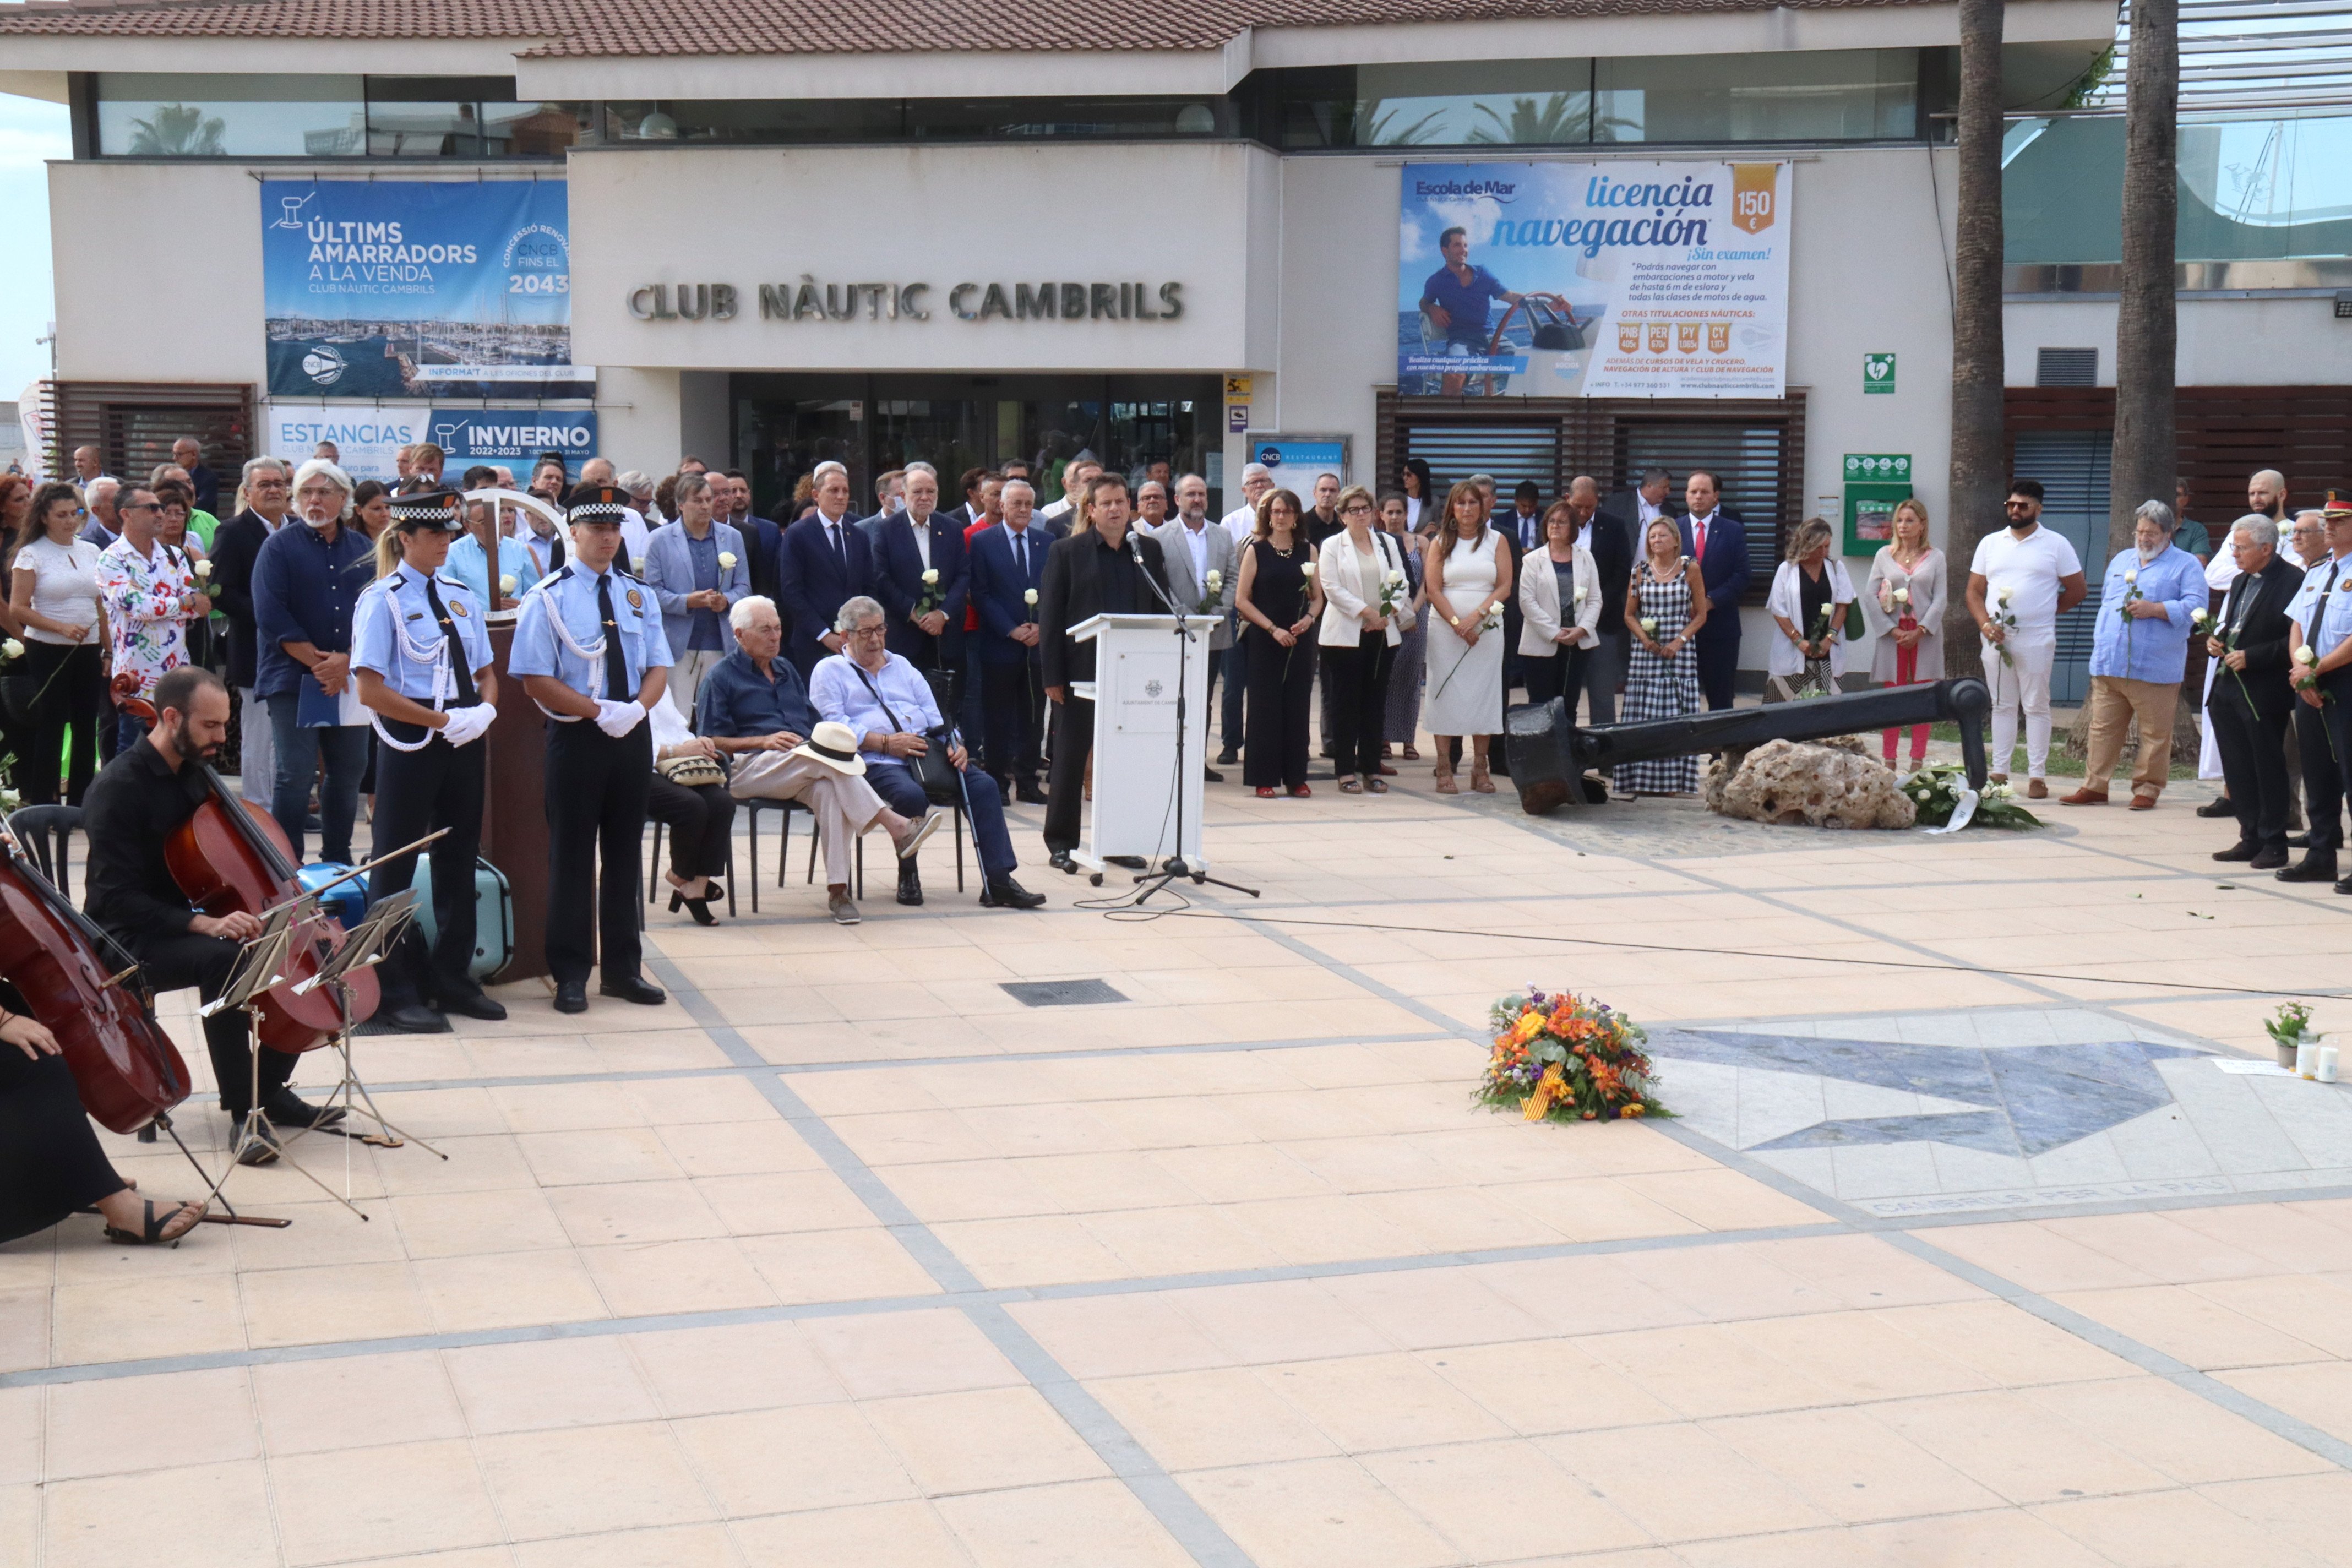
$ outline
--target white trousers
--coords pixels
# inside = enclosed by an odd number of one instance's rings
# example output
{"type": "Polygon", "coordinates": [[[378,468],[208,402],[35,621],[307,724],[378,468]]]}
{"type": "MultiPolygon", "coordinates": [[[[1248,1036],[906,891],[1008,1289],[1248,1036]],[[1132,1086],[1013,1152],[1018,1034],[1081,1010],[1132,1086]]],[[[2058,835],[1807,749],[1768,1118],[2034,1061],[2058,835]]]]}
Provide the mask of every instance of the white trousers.
{"type": "Polygon", "coordinates": [[[676,653],[668,673],[666,694],[690,727],[694,721],[696,701],[700,682],[712,668],[726,656],[720,651],[690,649],[676,653]]]}
{"type": "Polygon", "coordinates": [[[2026,640],[2011,630],[2005,644],[2010,658],[2004,662],[2000,649],[1987,642],[1982,647],[1982,664],[1992,697],[1990,749],[1990,773],[2005,775],[2010,772],[2017,739],[2020,710],[2023,713],[2029,778],[2045,779],[2053,729],[2050,687],[2054,657],[2054,635],[2026,640]]]}
{"type": "Polygon", "coordinates": [[[818,761],[783,752],[755,752],[737,756],[731,768],[729,790],[735,797],[800,801],[811,811],[824,851],[829,885],[846,885],[850,880],[852,842],[873,825],[886,805],[863,776],[840,773],[818,761]]]}
{"type": "Polygon", "coordinates": [[[2200,780],[2219,780],[2224,777],[2220,750],[2210,715],[2210,699],[2220,661],[2209,658],[2204,684],[2204,705],[2201,710],[2201,735],[2198,775],[2200,780]]]}
{"type": "Polygon", "coordinates": [[[274,730],[267,701],[251,688],[236,689],[240,703],[240,773],[239,793],[243,799],[268,808],[272,805],[275,786],[274,730]]]}

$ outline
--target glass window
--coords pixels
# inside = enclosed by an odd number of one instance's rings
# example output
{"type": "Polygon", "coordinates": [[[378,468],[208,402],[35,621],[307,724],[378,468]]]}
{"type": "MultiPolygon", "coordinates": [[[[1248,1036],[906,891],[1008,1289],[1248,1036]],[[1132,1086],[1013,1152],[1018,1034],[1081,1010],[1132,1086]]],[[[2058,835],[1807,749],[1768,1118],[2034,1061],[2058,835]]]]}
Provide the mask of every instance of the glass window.
{"type": "Polygon", "coordinates": [[[361,76],[211,75],[101,72],[94,77],[100,153],[133,156],[331,156],[363,152],[364,122],[361,76]]]}
{"type": "Polygon", "coordinates": [[[558,156],[582,139],[583,128],[591,121],[590,106],[584,103],[515,102],[511,78],[414,78],[372,77],[367,81],[367,153],[377,158],[558,156]]]}
{"type": "Polygon", "coordinates": [[[907,140],[998,141],[1036,138],[1162,138],[1236,134],[1237,120],[1229,99],[1061,98],[1040,100],[667,100],[607,103],[609,134],[617,142],[627,143],[678,142],[791,144],[889,142],[907,140]]]}
{"type": "Polygon", "coordinates": [[[897,140],[901,136],[902,111],[898,100],[824,101],[782,100],[629,100],[606,103],[606,135],[620,144],[716,143],[814,143],[897,140]]]}
{"type": "Polygon", "coordinates": [[[1585,142],[1591,139],[1592,66],[1589,60],[1450,62],[1361,67],[1358,68],[1353,119],[1356,145],[1546,145],[1585,142]]]}
{"type": "Polygon", "coordinates": [[[1596,61],[1594,74],[1595,142],[1674,142],[1904,139],[1917,134],[1918,51],[1900,48],[1755,55],[1606,58],[1596,61]]]}

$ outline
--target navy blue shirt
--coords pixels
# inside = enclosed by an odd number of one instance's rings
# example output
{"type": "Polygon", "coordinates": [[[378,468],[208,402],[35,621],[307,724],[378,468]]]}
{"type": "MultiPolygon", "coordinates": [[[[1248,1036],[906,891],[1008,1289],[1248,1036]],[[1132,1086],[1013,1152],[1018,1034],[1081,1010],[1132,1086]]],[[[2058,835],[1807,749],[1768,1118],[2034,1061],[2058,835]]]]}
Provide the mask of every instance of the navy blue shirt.
{"type": "Polygon", "coordinates": [[[701,735],[716,738],[746,738],[786,731],[807,738],[816,721],[798,669],[780,653],[770,664],[773,679],[762,677],[750,655],[738,647],[705,674],[698,694],[696,731],[701,735]]]}
{"type": "Polygon", "coordinates": [[[320,531],[295,519],[274,531],[259,549],[254,564],[251,590],[258,641],[256,692],[264,696],[297,692],[307,668],[284,650],[286,641],[309,642],[322,652],[350,652],[356,600],[373,582],[371,542],[359,530],[345,524],[330,542],[320,531]]]}
{"type": "Polygon", "coordinates": [[[1444,332],[1447,342],[1466,344],[1483,351],[1488,340],[1487,327],[1491,300],[1502,298],[1507,290],[1486,268],[1473,265],[1469,283],[1464,283],[1450,268],[1441,268],[1426,280],[1421,302],[1424,307],[1433,303],[1444,308],[1451,321],[1444,332]]]}

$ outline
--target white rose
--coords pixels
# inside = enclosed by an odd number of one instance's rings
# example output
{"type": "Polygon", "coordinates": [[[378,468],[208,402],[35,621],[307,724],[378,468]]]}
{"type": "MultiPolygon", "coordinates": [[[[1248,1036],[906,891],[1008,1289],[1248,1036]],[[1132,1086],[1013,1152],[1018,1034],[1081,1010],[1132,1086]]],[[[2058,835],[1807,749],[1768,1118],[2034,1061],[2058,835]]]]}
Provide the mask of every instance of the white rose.
{"type": "Polygon", "coordinates": [[[1303,564],[1301,568],[1302,576],[1307,579],[1311,580],[1317,575],[1317,566],[1315,563],[1310,562],[1303,564]]]}
{"type": "Polygon", "coordinates": [[[936,585],[939,580],[939,572],[935,569],[927,569],[921,574],[920,580],[926,586],[936,585]]]}
{"type": "Polygon", "coordinates": [[[1906,588],[1896,588],[1892,595],[1896,603],[1906,605],[1910,602],[1911,597],[1910,591],[1906,588]]]}
{"type": "Polygon", "coordinates": [[[1024,591],[1024,599],[1026,605],[1033,606],[1038,603],[1039,597],[1038,591],[1033,587],[1024,591]]]}
{"type": "MultiPolygon", "coordinates": [[[[2294,650],[2294,658],[2297,663],[2309,667],[2315,666],[2317,662],[2317,657],[2315,650],[2307,645],[2294,650]]],[[[10,646],[10,656],[14,657],[15,646],[12,642],[10,646]]]]}
{"type": "Polygon", "coordinates": [[[1408,580],[1403,571],[1391,570],[1386,574],[1385,581],[1391,585],[1403,585],[1408,580]]]}
{"type": "Polygon", "coordinates": [[[212,571],[212,563],[207,560],[197,560],[193,566],[194,574],[200,580],[208,580],[212,571]]]}
{"type": "Polygon", "coordinates": [[[1658,621],[1653,617],[1643,617],[1639,623],[1644,634],[1654,637],[1658,627],[1658,621]]]}
{"type": "Polygon", "coordinates": [[[2124,581],[2127,584],[2137,584],[2137,573],[2136,569],[2127,569],[2124,574],[2124,581]]]}
{"type": "Polygon", "coordinates": [[[2013,595],[2013,588],[2004,587],[1998,592],[1998,603],[2003,607],[2007,607],[2011,602],[2013,595]]]}
{"type": "Polygon", "coordinates": [[[12,660],[21,657],[25,651],[24,645],[17,639],[11,637],[0,643],[0,654],[12,660]]]}
{"type": "Polygon", "coordinates": [[[718,556],[718,563],[722,571],[731,571],[737,563],[737,558],[733,552],[721,551],[718,556]]]}
{"type": "Polygon", "coordinates": [[[1207,588],[1212,594],[1221,590],[1223,578],[1221,571],[1213,569],[1207,572],[1204,581],[1207,588]]]}
{"type": "Polygon", "coordinates": [[[631,571],[635,574],[643,574],[646,564],[646,558],[640,555],[631,557],[631,571]]]}
{"type": "Polygon", "coordinates": [[[499,579],[499,591],[502,595],[512,595],[515,592],[518,584],[517,578],[511,574],[504,574],[499,579]]]}
{"type": "Polygon", "coordinates": [[[2200,628],[2209,624],[2211,618],[2210,612],[2204,609],[2199,609],[2192,612],[2190,618],[2193,626],[2200,628]]]}

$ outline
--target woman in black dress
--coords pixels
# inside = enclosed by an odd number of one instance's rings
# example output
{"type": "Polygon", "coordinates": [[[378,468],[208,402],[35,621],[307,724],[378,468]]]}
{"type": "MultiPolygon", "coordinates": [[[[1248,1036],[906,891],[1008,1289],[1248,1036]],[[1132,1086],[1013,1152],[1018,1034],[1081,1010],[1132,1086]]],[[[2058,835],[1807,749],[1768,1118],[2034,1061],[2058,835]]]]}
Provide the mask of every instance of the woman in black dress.
{"type": "Polygon", "coordinates": [[[84,1111],[72,1077],[51,1032],[23,1011],[23,999],[12,987],[0,983],[0,1243],[44,1231],[79,1210],[94,1206],[104,1219],[108,1240],[134,1245],[175,1242],[201,1221],[205,1208],[201,1203],[145,1201],[112,1169],[84,1111]]]}
{"type": "Polygon", "coordinates": [[[1249,648],[1244,781],[1262,798],[1274,798],[1279,786],[1295,797],[1307,797],[1308,725],[1317,655],[1312,634],[1322,612],[1322,595],[1315,579],[1317,552],[1299,528],[1303,509],[1295,492],[1278,488],[1266,493],[1259,502],[1253,538],[1242,558],[1235,604],[1249,648]]]}

